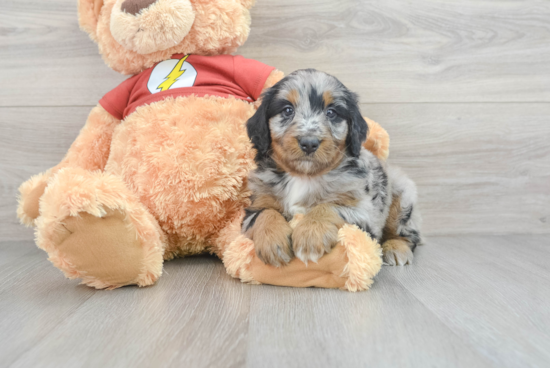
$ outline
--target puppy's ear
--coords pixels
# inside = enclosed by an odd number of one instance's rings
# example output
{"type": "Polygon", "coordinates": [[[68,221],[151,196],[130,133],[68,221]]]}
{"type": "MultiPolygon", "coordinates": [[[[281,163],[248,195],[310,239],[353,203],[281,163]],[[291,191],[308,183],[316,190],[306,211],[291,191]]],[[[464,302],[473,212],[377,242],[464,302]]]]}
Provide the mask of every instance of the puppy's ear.
{"type": "Polygon", "coordinates": [[[348,106],[349,115],[348,126],[347,146],[350,154],[354,157],[358,157],[360,154],[362,143],[366,140],[368,131],[368,126],[360,111],[358,104],[358,98],[354,93],[350,93],[346,102],[348,106]]]}
{"type": "Polygon", "coordinates": [[[262,95],[262,101],[260,106],[252,117],[247,121],[247,133],[257,152],[255,160],[258,161],[262,159],[268,152],[271,144],[271,138],[269,126],[268,113],[269,104],[273,94],[270,89],[262,95]]]}

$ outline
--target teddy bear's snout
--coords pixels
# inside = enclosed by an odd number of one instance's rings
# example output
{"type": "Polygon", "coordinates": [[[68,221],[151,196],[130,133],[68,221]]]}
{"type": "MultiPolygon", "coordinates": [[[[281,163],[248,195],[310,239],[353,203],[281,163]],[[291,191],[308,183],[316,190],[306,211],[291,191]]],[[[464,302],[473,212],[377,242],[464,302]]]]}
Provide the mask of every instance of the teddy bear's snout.
{"type": "Polygon", "coordinates": [[[190,0],[118,0],[112,10],[110,26],[112,35],[120,45],[139,54],[148,54],[158,51],[165,50],[180,43],[190,31],[195,20],[195,12],[190,0]]]}
{"type": "Polygon", "coordinates": [[[152,4],[156,2],[158,0],[125,0],[122,4],[121,6],[121,10],[129,14],[135,15],[139,13],[142,9],[146,9],[147,8],[152,4]]]}

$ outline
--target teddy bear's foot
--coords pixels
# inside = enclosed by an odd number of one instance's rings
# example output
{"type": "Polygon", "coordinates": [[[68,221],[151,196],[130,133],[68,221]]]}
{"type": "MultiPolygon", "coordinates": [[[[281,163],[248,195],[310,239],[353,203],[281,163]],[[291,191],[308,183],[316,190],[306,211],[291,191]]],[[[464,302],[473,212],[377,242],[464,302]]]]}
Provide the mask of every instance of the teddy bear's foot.
{"type": "Polygon", "coordinates": [[[80,278],[84,284],[100,289],[107,288],[111,289],[127,285],[135,285],[144,286],[153,284],[162,273],[163,247],[162,234],[155,220],[118,177],[104,172],[91,172],[80,169],[63,169],[50,182],[41,201],[41,215],[37,221],[37,245],[48,253],[50,261],[70,279],[80,278]]]}

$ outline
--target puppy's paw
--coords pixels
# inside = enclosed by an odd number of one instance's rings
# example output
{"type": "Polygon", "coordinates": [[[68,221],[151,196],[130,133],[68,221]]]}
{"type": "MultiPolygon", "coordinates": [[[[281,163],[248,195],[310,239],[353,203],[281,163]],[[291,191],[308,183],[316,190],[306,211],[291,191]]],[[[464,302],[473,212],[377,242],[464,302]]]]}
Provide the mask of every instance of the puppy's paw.
{"type": "Polygon", "coordinates": [[[308,218],[307,214],[297,225],[292,234],[293,249],[296,256],[306,264],[311,261],[316,263],[324,254],[330,252],[337,243],[338,239],[338,226],[331,221],[308,218]]]}
{"type": "Polygon", "coordinates": [[[392,266],[398,265],[400,266],[408,264],[412,264],[414,256],[412,251],[409,246],[407,242],[403,240],[396,239],[394,240],[390,240],[384,243],[383,248],[383,259],[386,264],[392,266]]]}
{"type": "Polygon", "coordinates": [[[291,246],[291,239],[292,229],[288,223],[281,214],[274,210],[264,210],[258,217],[254,224],[245,234],[254,241],[255,248],[258,258],[267,264],[273,265],[278,267],[286,265],[294,257],[291,246]]]}

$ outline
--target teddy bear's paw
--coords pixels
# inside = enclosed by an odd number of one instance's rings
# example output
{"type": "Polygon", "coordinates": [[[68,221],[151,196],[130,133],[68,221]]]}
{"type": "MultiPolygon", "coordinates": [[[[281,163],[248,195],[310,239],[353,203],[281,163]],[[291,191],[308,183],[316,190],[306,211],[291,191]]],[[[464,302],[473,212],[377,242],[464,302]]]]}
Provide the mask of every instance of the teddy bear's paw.
{"type": "Polygon", "coordinates": [[[39,212],[39,201],[45,190],[47,185],[47,177],[44,175],[37,175],[32,177],[19,187],[20,197],[17,212],[18,217],[23,224],[27,226],[33,226],[40,213],[39,212]]]}
{"type": "Polygon", "coordinates": [[[406,241],[395,239],[397,240],[390,240],[384,243],[383,248],[383,259],[385,264],[392,266],[398,265],[401,266],[413,263],[414,254],[406,241]]]}

